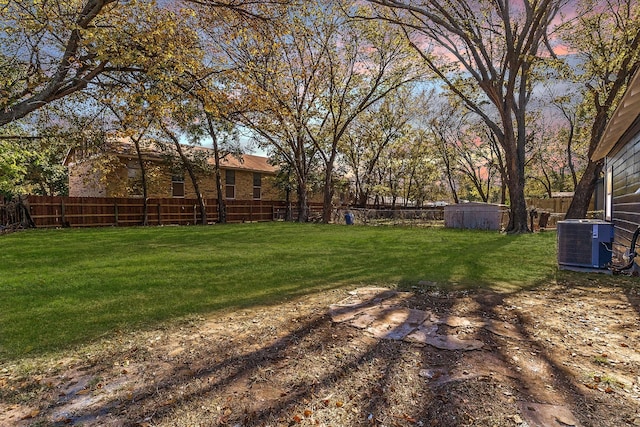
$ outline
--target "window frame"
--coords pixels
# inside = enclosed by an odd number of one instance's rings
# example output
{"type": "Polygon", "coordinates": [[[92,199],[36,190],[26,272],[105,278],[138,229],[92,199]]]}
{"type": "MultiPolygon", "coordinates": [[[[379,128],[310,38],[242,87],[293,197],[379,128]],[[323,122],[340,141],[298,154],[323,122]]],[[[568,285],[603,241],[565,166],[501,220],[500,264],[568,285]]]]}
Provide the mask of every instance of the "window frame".
{"type": "Polygon", "coordinates": [[[254,172],[253,175],[253,199],[256,200],[260,200],[262,195],[262,174],[258,172],[254,172]]]}
{"type": "Polygon", "coordinates": [[[227,169],[225,172],[225,199],[236,199],[236,188],[235,181],[236,179],[235,174],[235,170],[227,169]]]}
{"type": "Polygon", "coordinates": [[[172,198],[185,198],[186,196],[186,191],[184,177],[176,176],[172,176],[171,187],[172,194],[172,198]],[[182,195],[176,195],[176,185],[180,186],[181,184],[182,190],[182,195]]]}

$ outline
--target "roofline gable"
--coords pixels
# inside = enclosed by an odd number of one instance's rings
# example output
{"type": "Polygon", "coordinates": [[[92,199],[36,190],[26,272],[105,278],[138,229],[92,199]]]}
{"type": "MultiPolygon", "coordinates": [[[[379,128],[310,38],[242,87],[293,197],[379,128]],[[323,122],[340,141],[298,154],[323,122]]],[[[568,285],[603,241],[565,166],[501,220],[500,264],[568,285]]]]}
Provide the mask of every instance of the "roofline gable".
{"type": "MultiPolygon", "coordinates": [[[[239,156],[230,153],[220,158],[220,169],[225,169],[254,172],[275,175],[278,171],[278,167],[269,164],[269,158],[267,157],[248,154],[243,154],[239,156]]],[[[105,154],[110,153],[125,159],[133,158],[137,157],[133,144],[129,141],[120,140],[110,144],[108,148],[101,152],[105,154]]],[[[157,146],[146,144],[142,151],[142,158],[147,161],[163,161],[166,157],[157,146]]],[[[213,149],[208,147],[188,145],[183,145],[186,151],[198,151],[205,152],[208,158],[207,161],[210,166],[214,166],[215,162],[213,149]]],[[[76,149],[70,149],[62,164],[69,165],[76,149]]],[[[92,158],[100,154],[100,152],[95,152],[84,159],[92,158]]],[[[178,156],[173,148],[171,155],[178,156]]]]}
{"type": "Polygon", "coordinates": [[[621,139],[626,136],[628,130],[634,126],[640,116],[640,69],[635,72],[619,104],[611,117],[608,121],[602,136],[599,142],[591,156],[591,160],[596,161],[600,160],[608,155],[616,146],[621,139]]]}

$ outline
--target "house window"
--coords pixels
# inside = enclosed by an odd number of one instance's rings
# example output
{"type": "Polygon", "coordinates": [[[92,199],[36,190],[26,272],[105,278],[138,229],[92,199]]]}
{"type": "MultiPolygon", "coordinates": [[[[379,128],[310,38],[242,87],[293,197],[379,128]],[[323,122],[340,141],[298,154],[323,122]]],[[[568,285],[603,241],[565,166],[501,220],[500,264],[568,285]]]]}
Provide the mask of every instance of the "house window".
{"type": "Polygon", "coordinates": [[[128,187],[127,192],[129,196],[134,197],[141,197],[143,194],[142,175],[142,171],[138,162],[132,160],[127,162],[127,167],[128,187]]]}
{"type": "Polygon", "coordinates": [[[184,177],[179,176],[175,176],[173,177],[172,178],[172,197],[180,198],[181,197],[185,197],[185,192],[184,177]]]}
{"type": "Polygon", "coordinates": [[[226,170],[225,175],[225,195],[227,199],[235,199],[235,171],[233,170],[226,170]]]}
{"type": "Polygon", "coordinates": [[[131,161],[127,162],[127,174],[129,179],[132,180],[136,180],[141,178],[141,171],[140,164],[136,161],[131,161]]]}
{"type": "Polygon", "coordinates": [[[260,173],[254,173],[253,176],[253,199],[261,199],[261,183],[262,179],[260,178],[262,177],[260,173]]]}
{"type": "Polygon", "coordinates": [[[605,220],[610,221],[612,220],[612,204],[613,182],[613,169],[612,165],[607,165],[605,183],[606,187],[605,196],[605,220]]]}

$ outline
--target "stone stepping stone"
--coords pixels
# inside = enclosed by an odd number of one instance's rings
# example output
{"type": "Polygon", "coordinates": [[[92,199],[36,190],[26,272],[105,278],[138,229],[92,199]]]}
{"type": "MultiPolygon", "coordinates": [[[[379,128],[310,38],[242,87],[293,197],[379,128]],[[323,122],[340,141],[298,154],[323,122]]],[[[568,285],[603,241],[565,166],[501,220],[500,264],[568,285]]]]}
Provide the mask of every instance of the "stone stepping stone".
{"type": "Polygon", "coordinates": [[[464,351],[477,350],[483,347],[484,343],[478,340],[468,340],[460,339],[452,335],[436,335],[434,336],[427,336],[425,339],[425,343],[442,350],[458,351],[459,350],[464,351]]]}
{"type": "MultiPolygon", "coordinates": [[[[404,340],[410,342],[428,344],[439,349],[456,351],[460,350],[465,351],[481,349],[484,345],[483,341],[472,339],[461,339],[453,335],[438,334],[438,325],[444,324],[451,327],[487,327],[487,323],[476,318],[469,318],[457,316],[447,316],[440,318],[430,312],[402,307],[397,304],[413,295],[409,292],[399,292],[383,288],[362,288],[349,292],[350,296],[338,303],[330,306],[330,313],[332,320],[337,323],[346,323],[354,327],[365,330],[372,336],[379,339],[404,340]]],[[[495,330],[500,331],[505,328],[496,323],[495,330]]]]}
{"type": "Polygon", "coordinates": [[[427,319],[427,313],[421,310],[412,309],[401,307],[388,307],[381,310],[378,317],[370,324],[366,331],[370,333],[375,337],[382,339],[387,339],[402,340],[427,319]]]}
{"type": "Polygon", "coordinates": [[[358,316],[346,322],[350,325],[359,329],[364,329],[368,327],[378,318],[380,310],[378,307],[374,309],[370,309],[362,313],[358,316]]]}
{"type": "Polygon", "coordinates": [[[522,401],[517,404],[523,417],[529,427],[583,427],[567,407],[558,405],[542,404],[522,401]]]}
{"type": "Polygon", "coordinates": [[[447,317],[438,318],[437,322],[444,324],[451,327],[482,327],[486,325],[486,322],[476,318],[465,317],[455,316],[445,316],[447,317]]]}
{"type": "Polygon", "coordinates": [[[368,287],[370,288],[362,288],[349,292],[350,296],[335,304],[330,305],[329,313],[333,322],[340,323],[350,321],[364,312],[382,305],[388,307],[398,303],[402,300],[411,296],[411,293],[394,291],[386,288],[368,287]]]}
{"type": "Polygon", "coordinates": [[[411,342],[422,343],[426,344],[427,338],[437,335],[438,328],[438,324],[430,321],[425,321],[416,328],[415,330],[405,337],[405,341],[411,342]]]}
{"type": "Polygon", "coordinates": [[[356,317],[365,312],[372,309],[373,305],[365,304],[342,305],[338,304],[334,304],[330,306],[329,313],[333,322],[339,323],[351,321],[356,317]]]}

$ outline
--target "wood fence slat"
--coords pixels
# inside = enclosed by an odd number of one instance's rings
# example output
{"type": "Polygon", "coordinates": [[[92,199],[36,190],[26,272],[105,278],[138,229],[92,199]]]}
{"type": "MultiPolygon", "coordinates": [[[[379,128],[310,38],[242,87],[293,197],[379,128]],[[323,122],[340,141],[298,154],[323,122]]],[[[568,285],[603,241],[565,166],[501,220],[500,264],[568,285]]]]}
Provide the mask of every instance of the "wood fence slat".
{"type": "MultiPolygon", "coordinates": [[[[30,214],[38,227],[48,228],[69,226],[73,227],[122,226],[138,225],[142,223],[144,203],[138,198],[92,198],[49,196],[28,196],[26,200],[30,214]]],[[[154,199],[148,199],[148,219],[150,224],[167,225],[183,225],[199,223],[201,217],[196,199],[154,199]]],[[[227,222],[268,221],[279,219],[277,212],[286,212],[286,203],[282,201],[240,200],[227,201],[227,222]]],[[[206,199],[205,203],[207,210],[207,218],[209,222],[218,221],[217,203],[216,199],[206,199]]],[[[317,212],[322,209],[322,205],[310,205],[310,212],[317,212]]]]}

